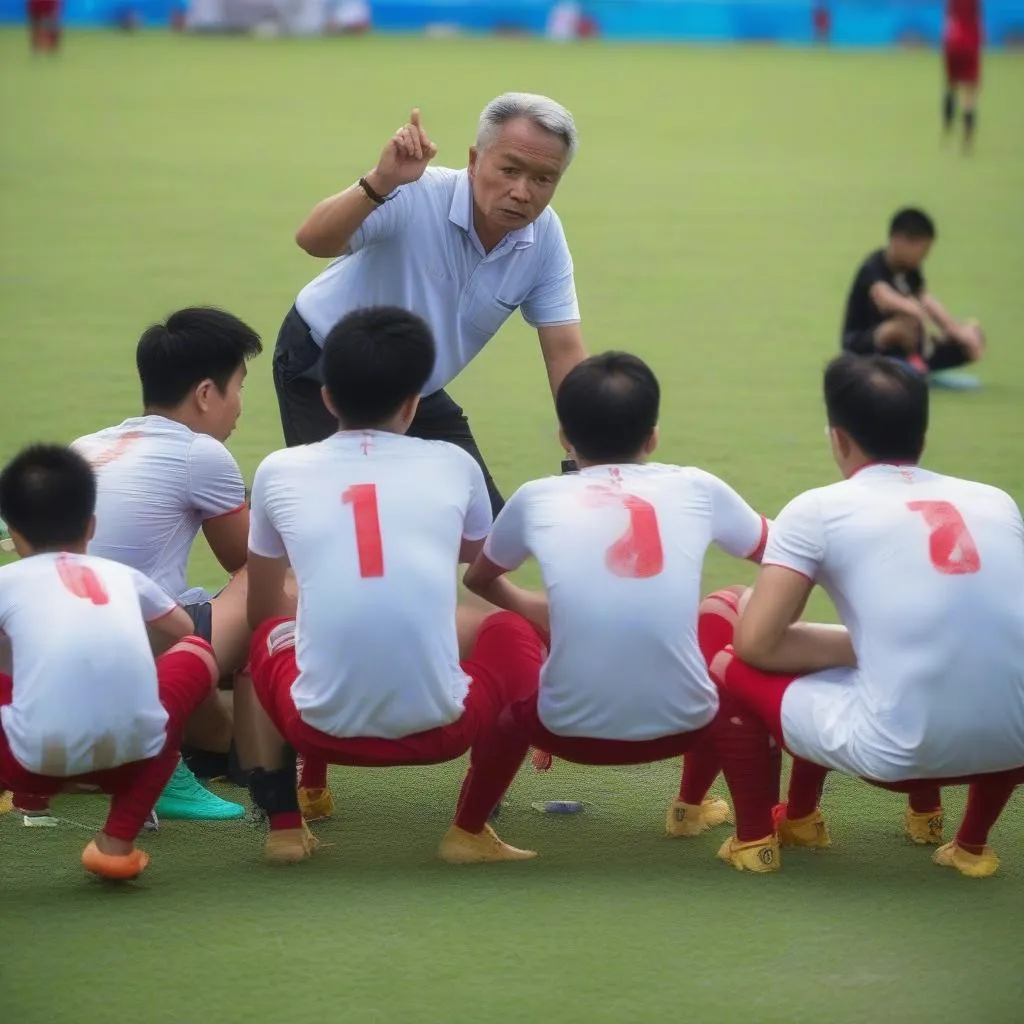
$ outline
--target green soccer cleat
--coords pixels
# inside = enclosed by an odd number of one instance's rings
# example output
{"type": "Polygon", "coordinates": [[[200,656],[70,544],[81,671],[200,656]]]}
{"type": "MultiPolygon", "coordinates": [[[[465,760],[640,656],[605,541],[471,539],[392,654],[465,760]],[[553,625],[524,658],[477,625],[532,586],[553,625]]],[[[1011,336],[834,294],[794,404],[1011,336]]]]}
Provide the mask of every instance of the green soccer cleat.
{"type": "Polygon", "coordinates": [[[244,818],[245,810],[242,805],[223,800],[202,786],[184,762],[179,761],[172,777],[156,804],[155,811],[161,818],[183,820],[208,821],[244,818]]]}

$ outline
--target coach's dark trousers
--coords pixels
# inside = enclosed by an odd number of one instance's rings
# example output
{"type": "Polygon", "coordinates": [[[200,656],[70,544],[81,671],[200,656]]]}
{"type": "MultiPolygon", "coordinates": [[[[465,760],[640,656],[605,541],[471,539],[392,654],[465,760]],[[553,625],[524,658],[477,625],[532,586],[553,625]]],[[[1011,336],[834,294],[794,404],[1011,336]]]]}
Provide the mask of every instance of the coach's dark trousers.
{"type": "MultiPolygon", "coordinates": [[[[321,350],[312,337],[307,324],[293,307],[284,319],[278,337],[273,358],[273,375],[285,441],[289,447],[324,440],[337,430],[337,422],[326,409],[321,399],[320,358],[321,350]]],[[[422,398],[408,434],[422,439],[447,441],[458,446],[471,455],[483,471],[493,511],[496,516],[504,503],[478,448],[463,410],[443,389],[422,398]]]]}

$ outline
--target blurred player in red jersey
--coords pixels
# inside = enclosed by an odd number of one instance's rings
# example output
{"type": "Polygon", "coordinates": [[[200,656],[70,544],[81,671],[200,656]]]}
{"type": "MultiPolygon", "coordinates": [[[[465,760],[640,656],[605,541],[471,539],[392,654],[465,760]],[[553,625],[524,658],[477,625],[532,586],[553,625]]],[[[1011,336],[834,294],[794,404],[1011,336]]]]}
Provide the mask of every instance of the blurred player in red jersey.
{"type": "Polygon", "coordinates": [[[61,31],[59,19],[60,11],[59,0],[27,0],[27,18],[30,31],[30,44],[33,51],[57,53],[60,43],[61,31]]]}
{"type": "Polygon", "coordinates": [[[963,142],[966,150],[972,145],[976,122],[976,100],[980,77],[980,66],[982,35],[980,0],[948,0],[943,38],[943,46],[946,76],[946,90],[944,100],[944,127],[947,134],[952,131],[957,111],[957,93],[963,110],[963,142]]]}

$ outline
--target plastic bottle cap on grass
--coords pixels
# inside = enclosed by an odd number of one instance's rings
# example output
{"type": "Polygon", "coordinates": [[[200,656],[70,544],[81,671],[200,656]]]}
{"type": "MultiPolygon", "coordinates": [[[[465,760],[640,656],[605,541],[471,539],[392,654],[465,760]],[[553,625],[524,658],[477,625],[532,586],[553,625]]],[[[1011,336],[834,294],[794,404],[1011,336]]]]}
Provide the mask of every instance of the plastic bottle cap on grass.
{"type": "Polygon", "coordinates": [[[541,813],[556,814],[573,814],[581,812],[584,808],[583,802],[579,801],[557,800],[551,801],[541,801],[531,803],[531,807],[535,810],[541,813]]]}

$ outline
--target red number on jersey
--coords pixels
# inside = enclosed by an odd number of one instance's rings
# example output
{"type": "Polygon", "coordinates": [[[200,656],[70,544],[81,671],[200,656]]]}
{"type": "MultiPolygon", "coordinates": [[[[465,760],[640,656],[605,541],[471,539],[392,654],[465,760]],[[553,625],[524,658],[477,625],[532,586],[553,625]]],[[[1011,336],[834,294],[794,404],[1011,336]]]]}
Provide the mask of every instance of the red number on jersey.
{"type": "Polygon", "coordinates": [[[659,526],[656,511],[649,502],[634,495],[624,493],[608,487],[597,485],[590,489],[600,505],[619,504],[624,506],[629,515],[629,524],[626,531],[606,552],[605,561],[607,567],[614,575],[625,578],[648,578],[660,574],[664,567],[664,558],[659,526]]]}
{"type": "Polygon", "coordinates": [[[82,564],[69,558],[65,555],[60,555],[57,560],[57,571],[62,583],[67,590],[76,597],[90,601],[95,605],[106,605],[109,601],[109,597],[101,581],[91,567],[82,564]]]}
{"type": "Polygon", "coordinates": [[[94,469],[99,469],[117,460],[129,450],[144,434],[139,431],[130,431],[122,435],[108,448],[96,454],[88,460],[94,469]]]}
{"type": "Polygon", "coordinates": [[[981,566],[980,556],[975,542],[959,510],[951,503],[944,501],[914,501],[907,504],[908,510],[921,514],[930,530],[929,551],[932,564],[939,572],[950,575],[971,574],[978,572],[981,566]]]}
{"type": "Polygon", "coordinates": [[[384,559],[379,519],[376,486],[372,484],[351,485],[342,495],[342,503],[352,504],[360,572],[362,578],[384,577],[384,559]]]}

